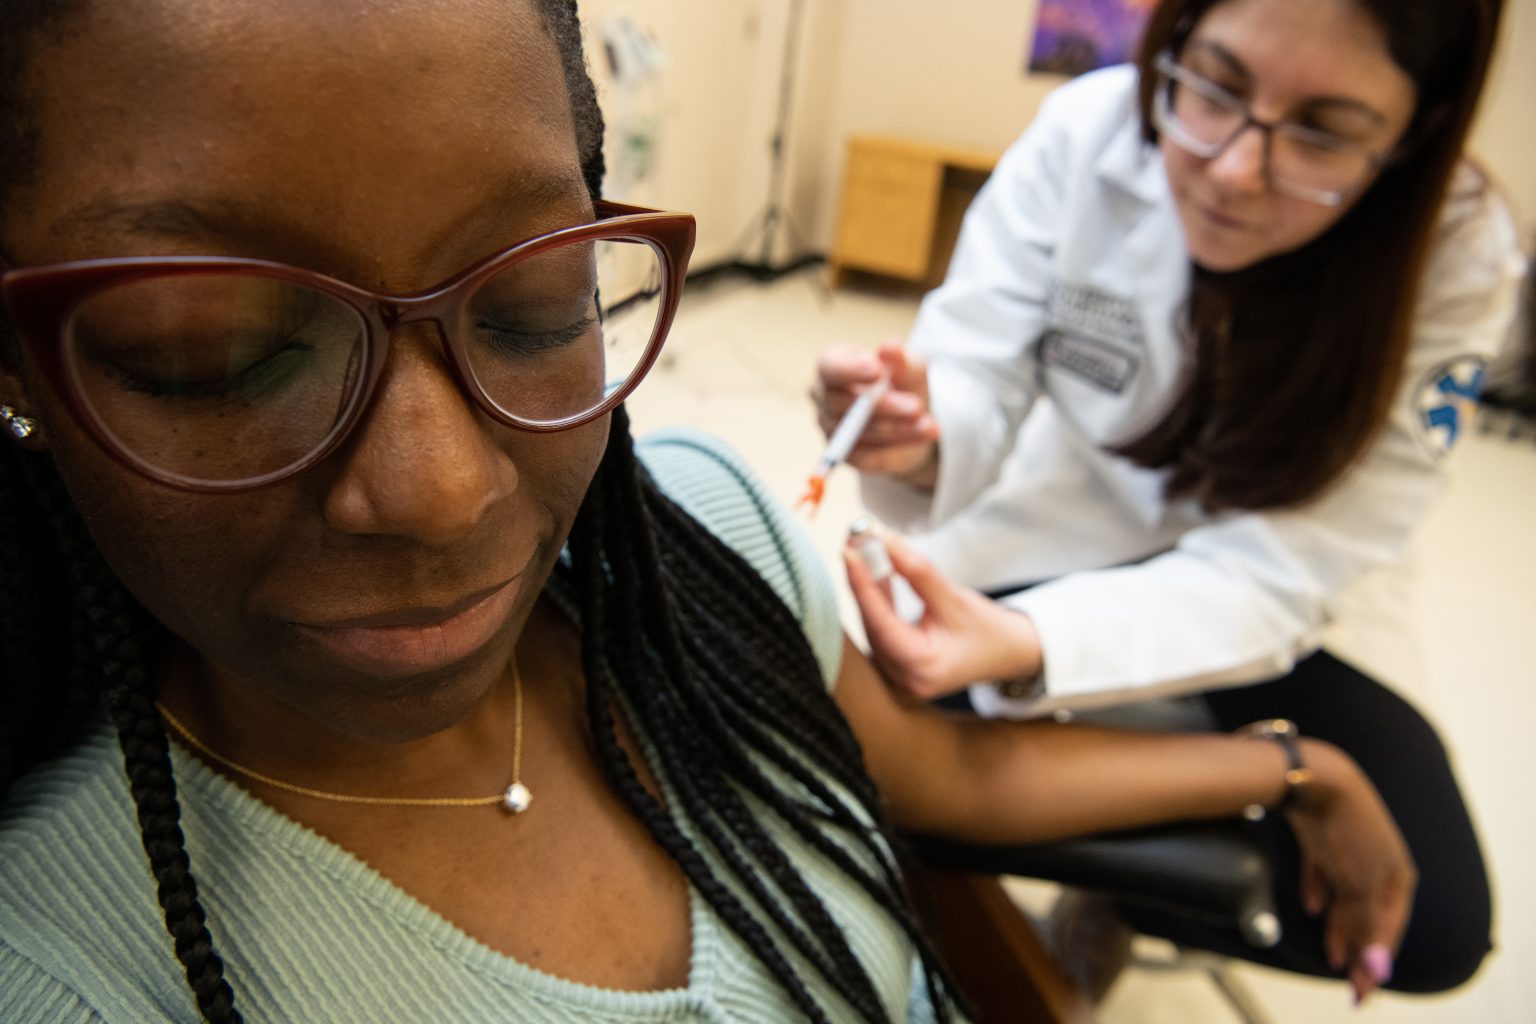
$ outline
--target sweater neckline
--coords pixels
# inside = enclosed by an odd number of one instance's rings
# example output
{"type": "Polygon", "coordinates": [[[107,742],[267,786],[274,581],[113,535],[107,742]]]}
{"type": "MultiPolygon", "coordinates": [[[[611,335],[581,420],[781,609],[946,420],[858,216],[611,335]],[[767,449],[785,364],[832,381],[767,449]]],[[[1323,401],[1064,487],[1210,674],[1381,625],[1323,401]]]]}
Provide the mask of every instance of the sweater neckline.
{"type": "Polygon", "coordinates": [[[358,898],[465,965],[468,970],[534,998],[559,1002],[586,1010],[599,1006],[617,1011],[663,1016],[708,1002],[716,984],[720,926],[708,904],[690,881],[687,887],[690,910],[690,954],[686,986],[642,991],[607,988],[562,977],[534,967],[485,945],[343,847],[270,806],[173,742],[171,748],[174,774],[183,796],[183,810],[188,826],[205,816],[228,819],[331,879],[358,898]]]}

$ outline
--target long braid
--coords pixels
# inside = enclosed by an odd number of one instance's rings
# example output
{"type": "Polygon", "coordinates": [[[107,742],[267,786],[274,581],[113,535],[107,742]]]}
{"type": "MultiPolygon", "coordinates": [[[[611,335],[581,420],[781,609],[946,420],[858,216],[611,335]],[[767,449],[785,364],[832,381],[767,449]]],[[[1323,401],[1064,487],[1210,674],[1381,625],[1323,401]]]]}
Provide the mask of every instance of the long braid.
{"type": "Polygon", "coordinates": [[[810,702],[809,713],[784,726],[781,735],[796,738],[792,746],[768,738],[752,744],[778,770],[795,776],[809,754],[829,775],[851,779],[847,787],[867,816],[855,816],[845,801],[835,797],[816,781],[807,786],[819,806],[835,813],[806,816],[803,804],[759,773],[745,774],[740,781],[805,840],[870,894],[904,929],[920,951],[936,995],[939,971],[936,953],[915,923],[894,854],[902,848],[883,823],[883,812],[856,741],[820,682],[820,674],[801,628],[781,600],[753,568],[679,508],[663,498],[670,514],[659,517],[669,541],[663,551],[692,550],[694,557],[672,560],[687,581],[682,591],[698,598],[690,606],[705,612],[705,629],[698,635],[697,649],[718,662],[712,689],[731,725],[734,739],[761,732],[754,717],[764,705],[777,706],[786,692],[782,681],[793,677],[784,666],[809,664],[811,685],[798,687],[810,702]],[[767,655],[725,662],[713,637],[748,637],[753,624],[769,623],[778,642],[766,645],[769,649],[798,648],[803,657],[777,661],[767,655]],[[880,878],[873,876],[812,819],[823,817],[858,839],[880,869],[880,878]],[[804,742],[807,722],[828,723],[834,742],[818,751],[804,742]],[[713,618],[712,611],[733,606],[726,596],[738,598],[739,615],[713,618]],[[693,534],[699,545],[673,545],[678,534],[693,534]]]}
{"type": "MultiPolygon", "coordinates": [[[[725,922],[747,942],[810,1020],[822,1021],[828,1019],[758,917],[723,883],[664,807],[646,791],[644,801],[637,801],[638,777],[624,750],[613,742],[600,744],[605,771],[620,783],[620,791],[725,922]]],[[[684,727],[681,720],[689,711],[666,685],[636,685],[637,681],[654,679],[653,652],[648,648],[646,632],[621,621],[604,630],[583,630],[584,664],[619,701],[621,708],[637,714],[646,739],[657,748],[657,761],[663,777],[678,788],[685,805],[698,805],[687,799],[694,791],[682,773],[670,770],[681,761],[673,739],[684,727]]],[[[584,595],[583,622],[589,605],[612,605],[623,619],[631,618],[635,609],[651,607],[639,583],[646,578],[636,539],[649,533],[625,515],[600,517],[604,507],[633,508],[635,477],[621,468],[632,459],[623,412],[617,414],[603,466],[618,466],[620,471],[600,472],[593,486],[600,498],[598,528],[604,540],[595,550],[609,553],[610,573],[584,595]],[[609,534],[610,524],[617,524],[618,542],[609,534]]],[[[659,646],[669,647],[676,637],[667,637],[659,646]]],[[[659,601],[670,602],[670,595],[663,590],[659,601]]]]}
{"type": "MultiPolygon", "coordinates": [[[[809,713],[792,722],[780,715],[782,689],[750,683],[724,686],[719,693],[719,709],[727,729],[808,790],[815,802],[810,811],[851,830],[876,836],[880,829],[851,813],[844,801],[833,796],[795,750],[814,755],[818,766],[840,781],[866,809],[879,809],[879,799],[865,770],[854,738],[820,687],[802,688],[812,706],[809,713]],[[808,723],[825,724],[834,741],[821,749],[807,742],[808,723]],[[795,736],[795,745],[787,746],[773,735],[776,729],[779,736],[795,736]]],[[[774,622],[776,648],[802,652],[816,674],[814,659],[788,609],[754,569],[663,496],[653,491],[657,505],[671,510],[659,518],[676,529],[667,531],[669,543],[676,534],[689,535],[695,543],[665,545],[666,550],[687,549],[692,557],[673,560],[683,578],[682,592],[707,595],[706,599],[690,603],[686,608],[699,613],[700,625],[689,636],[692,653],[715,678],[731,681],[742,669],[739,658],[728,659],[714,637],[740,634],[744,622],[774,622]],[[714,611],[723,608],[737,609],[734,615],[717,616],[714,611]]],[[[758,776],[746,775],[743,780],[753,794],[763,801],[805,839],[875,896],[898,919],[906,910],[896,856],[880,854],[903,847],[889,838],[871,846],[883,877],[878,881],[798,811],[806,805],[758,776]]],[[[782,660],[760,655],[752,663],[762,665],[792,664],[794,659],[782,660]]],[[[912,938],[924,942],[922,934],[911,929],[912,938]]]]}
{"type": "MultiPolygon", "coordinates": [[[[607,452],[572,537],[589,686],[619,686],[620,705],[654,749],[653,771],[666,781],[677,814],[693,822],[716,851],[733,882],[864,1020],[887,1020],[866,973],[843,934],[759,819],[741,801],[748,793],[863,889],[908,933],[921,956],[941,1019],[949,1016],[947,986],[930,945],[916,926],[885,829],[879,828],[880,812],[856,742],[827,694],[800,626],[769,586],[739,557],[668,500],[656,500],[655,486],[635,458],[623,411],[616,413],[607,452]],[[798,793],[793,783],[807,779],[807,761],[830,774],[862,780],[848,788],[864,814],[815,781],[798,793]],[[747,726],[748,711],[765,703],[791,708],[778,721],[783,731],[747,726]],[[803,723],[829,723],[826,746],[813,750],[798,742],[803,723]],[[709,638],[730,635],[738,656],[728,663],[711,653],[709,638]],[[874,861],[873,872],[833,836],[839,834],[874,861]],[[783,918],[775,892],[793,909],[798,925],[783,918]],[[787,787],[762,768],[766,765],[793,782],[787,787]],[[771,892],[756,881],[760,872],[773,884],[771,892]],[[678,533],[688,533],[688,543],[671,543],[678,533]]],[[[679,857],[671,816],[658,832],[654,796],[615,786],[713,905],[716,868],[695,876],[696,848],[679,857]]],[[[720,912],[799,1004],[802,979],[780,976],[778,948],[766,948],[738,926],[734,907],[720,912]]],[[[622,747],[599,740],[600,755],[611,778],[637,775],[622,747]]],[[[594,718],[594,733],[608,728],[594,718]]]]}
{"type": "MultiPolygon", "coordinates": [[[[896,842],[881,824],[872,829],[815,779],[805,788],[821,806],[813,813],[747,759],[734,756],[744,743],[790,779],[807,780],[806,758],[854,797],[871,821],[883,823],[882,810],[856,741],[827,693],[799,623],[754,569],[658,491],[635,459],[623,409],[615,413],[607,452],[572,536],[573,554],[580,563],[584,667],[588,675],[590,714],[604,769],[636,814],[811,1019],[823,1019],[797,973],[711,869],[643,786],[613,733],[614,689],[621,693],[620,708],[636,715],[642,732],[658,751],[654,771],[674,784],[684,776],[750,791],[871,895],[910,936],[920,956],[938,1018],[948,1021],[953,987],[919,926],[892,859],[896,842]],[[880,866],[879,878],[869,876],[816,822],[839,829],[880,866]],[[727,666],[697,655],[723,634],[753,654],[727,666]],[[755,716],[770,729],[729,728],[755,716]]],[[[584,59],[576,0],[540,0],[541,9],[561,51],[586,181],[595,198],[604,174],[602,115],[584,59]]],[[[839,930],[791,866],[778,862],[773,880],[839,964],[834,988],[846,993],[872,992],[872,984],[839,930]]],[[[747,814],[727,829],[749,851],[774,845],[760,821],[747,814]]],[[[700,823],[715,820],[708,793],[678,789],[684,815],[700,823]],[[690,794],[704,804],[687,806],[690,794]]]]}
{"type": "MultiPolygon", "coordinates": [[[[665,541],[649,540],[645,550],[654,563],[661,561],[664,549],[680,594],[711,592],[709,601],[686,601],[677,607],[677,626],[658,625],[670,635],[680,633],[689,657],[701,664],[706,676],[725,678],[737,672],[737,663],[715,639],[748,620],[767,624],[753,637],[760,663],[776,666],[781,673],[818,678],[820,670],[796,619],[753,569],[739,558],[720,563],[720,542],[653,486],[638,486],[665,541]]],[[[717,713],[730,719],[730,731],[808,788],[822,806],[840,806],[820,782],[825,772],[864,805],[875,805],[879,799],[859,757],[850,759],[840,755],[853,739],[839,713],[830,713],[825,693],[818,687],[794,688],[782,693],[747,686],[725,694],[717,713]],[[821,772],[810,772],[799,753],[811,753],[821,772]]],[[[644,606],[654,616],[669,604],[654,601],[644,606]]]]}
{"type": "MultiPolygon", "coordinates": [[[[609,653],[600,647],[602,637],[622,637],[612,654],[637,669],[646,660],[639,630],[607,628],[607,584],[611,579],[605,557],[628,563],[614,574],[629,591],[618,607],[626,610],[649,605],[632,587],[645,576],[633,570],[628,542],[609,543],[602,510],[610,498],[604,492],[605,481],[617,491],[615,503],[635,511],[645,510],[632,491],[624,492],[624,482],[636,479],[633,451],[628,440],[628,425],[622,410],[614,418],[613,436],[622,436],[615,457],[613,443],[603,463],[622,462],[618,473],[599,473],[576,526],[573,550],[585,551],[584,592],[584,663],[587,670],[591,723],[605,772],[633,810],[730,927],[749,944],[810,1020],[823,1021],[825,1015],[764,928],[714,875],[688,838],[644,787],[613,731],[613,704],[616,679],[632,683],[643,676],[632,671],[612,672],[609,653]],[[587,543],[581,543],[584,524],[592,524],[587,543]]],[[[587,189],[595,199],[601,193],[605,173],[602,112],[585,60],[576,0],[539,0],[539,7],[560,49],[587,189]]],[[[663,700],[652,702],[661,734],[668,738],[679,711],[663,700]]]]}
{"type": "Polygon", "coordinates": [[[621,676],[610,668],[610,655],[604,640],[616,634],[608,619],[607,595],[611,577],[604,555],[605,523],[612,517],[604,516],[608,475],[601,472],[590,490],[574,528],[571,543],[578,592],[581,596],[582,646],[590,722],[602,766],[609,781],[666,852],[682,867],[688,878],[726,923],[748,943],[810,1021],[826,1022],[826,1016],[766,932],[716,876],[691,840],[679,829],[677,823],[641,781],[617,737],[614,708],[621,676]]]}
{"type": "MultiPolygon", "coordinates": [[[[759,582],[757,573],[744,563],[712,567],[717,557],[715,538],[706,532],[697,530],[689,517],[658,492],[652,491],[653,516],[666,532],[665,543],[679,545],[688,557],[674,560],[680,585],[686,592],[698,587],[710,588],[712,579],[717,580],[718,599],[707,602],[691,602],[684,606],[683,630],[695,644],[693,655],[708,662],[713,674],[729,672],[728,655],[716,644],[707,641],[722,624],[765,615],[772,627],[764,638],[765,653],[773,663],[801,673],[816,669],[814,657],[804,644],[794,644],[798,627],[783,602],[765,600],[753,582],[759,582]],[[714,575],[722,570],[729,574],[724,581],[714,575]]],[[[836,783],[853,791],[862,802],[873,803],[877,798],[872,784],[863,770],[841,772],[842,762],[827,753],[840,747],[848,738],[839,715],[825,716],[825,704],[814,691],[770,697],[756,690],[742,693],[748,719],[762,722],[781,735],[793,735],[799,748],[808,748],[835,773],[836,783]]]]}
{"type": "MultiPolygon", "coordinates": [[[[775,737],[794,737],[794,748],[812,753],[839,785],[851,791],[862,803],[873,804],[879,799],[861,763],[851,764],[837,754],[849,738],[840,715],[827,715],[825,702],[817,692],[787,694],[785,699],[756,690],[747,690],[733,695],[723,711],[764,738],[753,745],[767,749],[783,746],[775,737]]],[[[775,608],[757,594],[762,609],[739,599],[758,575],[744,565],[722,567],[743,570],[742,578],[717,581],[716,588],[731,590],[728,600],[689,603],[683,623],[692,657],[700,661],[711,675],[724,676],[733,672],[736,660],[710,638],[720,635],[719,630],[764,613],[772,620],[774,611],[788,613],[780,601],[775,608]]],[[[789,656],[780,656],[781,643],[774,643],[762,651],[768,662],[802,674],[820,670],[804,643],[789,656]],[[809,664],[795,664],[809,658],[809,664]]],[[[699,563],[689,563],[679,579],[682,588],[710,587],[709,573],[699,571],[699,563]]],[[[791,758],[785,768],[813,787],[818,775],[796,772],[791,758]]],[[[774,622],[774,641],[797,636],[783,631],[794,627],[774,622]]],[[[670,512],[684,529],[695,528],[679,508],[670,512]]]]}
{"type": "Polygon", "coordinates": [[[52,529],[56,546],[75,583],[76,621],[88,624],[89,646],[76,647],[76,660],[96,674],[108,714],[116,728],[145,851],[157,886],[157,896],[177,955],[204,1018],[215,1024],[236,1024],[242,1019],[233,1006],[233,993],[224,978],[222,960],[213,948],[187,855],[167,739],[154,704],[151,679],[144,648],[144,636],[154,634],[144,615],[101,559],[50,466],[40,460],[30,467],[28,482],[52,529]]]}
{"type": "MultiPolygon", "coordinates": [[[[826,941],[826,937],[840,935],[833,920],[780,848],[756,824],[738,792],[726,779],[728,775],[747,779],[747,787],[761,793],[773,791],[747,755],[742,740],[750,738],[727,728],[719,708],[694,686],[684,689],[682,704],[694,711],[703,729],[688,729],[696,759],[700,736],[719,737],[708,752],[708,760],[735,770],[728,772],[673,772],[673,780],[683,804],[704,809],[699,821],[709,839],[759,906],[821,975],[842,987],[841,993],[865,1019],[877,1021],[885,1017],[872,986],[845,941],[826,941]],[[737,843],[763,866],[822,941],[820,950],[784,912],[781,903],[760,882],[737,843]]],[[[695,650],[716,645],[698,640],[726,635],[713,630],[692,633],[686,646],[680,633],[671,590],[664,590],[638,605],[669,676],[690,682],[709,677],[692,669],[686,647],[695,650]]],[[[661,564],[663,556],[646,516],[626,517],[636,538],[633,548],[645,565],[661,564]]],[[[771,763],[788,768],[797,764],[780,743],[757,731],[759,753],[771,763]]],[[[654,736],[663,763],[675,763],[684,756],[674,750],[675,735],[654,736]]],[[[632,504],[643,504],[643,475],[632,473],[623,486],[632,504]]],[[[769,796],[770,806],[799,817],[804,810],[769,796]]],[[[666,692],[665,687],[645,686],[635,698],[637,703],[666,692]]],[[[807,657],[798,667],[820,677],[807,644],[800,648],[807,657]]],[[[841,804],[822,788],[823,802],[841,804]]],[[[766,662],[794,665],[792,656],[766,662]]],[[[621,598],[633,587],[615,588],[621,598]]],[[[621,439],[618,450],[629,448],[621,439]]]]}
{"type": "Polygon", "coordinates": [[[53,753],[83,721],[82,699],[70,699],[69,688],[30,686],[23,681],[65,677],[63,662],[48,657],[48,651],[66,651],[70,632],[62,617],[47,614],[58,606],[58,594],[32,592],[33,585],[50,591],[43,555],[49,548],[38,534],[39,518],[32,514],[33,502],[14,465],[25,453],[8,446],[0,452],[0,666],[0,703],[7,711],[0,719],[0,799],[11,781],[33,763],[53,753]]]}
{"type": "MultiPolygon", "coordinates": [[[[808,790],[815,801],[810,807],[757,773],[744,774],[739,781],[810,845],[877,899],[884,909],[901,921],[908,910],[895,851],[903,848],[887,834],[880,843],[880,828],[853,814],[845,801],[834,796],[814,773],[802,770],[805,759],[790,754],[771,760],[775,767],[789,775],[808,790]],[[811,818],[818,818],[877,840],[868,845],[879,868],[879,879],[856,861],[842,844],[834,842],[811,818]]],[[[762,692],[750,684],[721,694],[720,708],[726,729],[747,740],[754,749],[781,752],[786,751],[734,697],[747,696],[754,708],[762,702],[762,692]]],[[[719,645],[702,641],[700,651],[719,663],[719,645]]],[[[720,630],[735,630],[737,626],[717,625],[706,636],[723,635],[720,630]]],[[[920,944],[927,943],[924,934],[909,928],[909,935],[920,944]]],[[[718,678],[726,678],[736,670],[721,663],[718,678]]],[[[865,809],[879,807],[876,799],[861,804],[865,809]]]]}
{"type": "MultiPolygon", "coordinates": [[[[732,771],[667,771],[680,804],[703,811],[694,821],[757,906],[822,977],[840,986],[841,994],[866,1021],[885,1019],[873,987],[825,909],[790,861],[753,819],[737,791],[724,781],[731,774],[755,772],[736,738],[722,729],[711,702],[696,690],[701,674],[691,671],[678,628],[672,589],[640,591],[639,580],[655,578],[643,568],[662,563],[662,556],[647,514],[624,516],[624,528],[629,537],[624,557],[614,561],[614,596],[628,608],[639,609],[644,629],[621,629],[631,667],[640,669],[636,639],[646,636],[665,677],[678,691],[674,700],[671,686],[650,684],[630,687],[629,701],[657,749],[657,761],[670,767],[692,759],[736,768],[732,771]],[[785,911],[780,899],[767,889],[747,856],[762,866],[821,941],[813,940],[785,911]],[[679,727],[686,727],[690,742],[681,745],[679,727]],[[699,739],[716,738],[702,751],[699,739]],[[694,712],[697,720],[684,720],[684,711],[694,712]]],[[[613,479],[625,507],[645,507],[641,475],[615,473],[613,479]]],[[[634,464],[622,413],[615,428],[626,433],[610,439],[610,449],[619,455],[615,465],[634,464]]]]}
{"type": "MultiPolygon", "coordinates": [[[[90,623],[74,611],[68,571],[60,564],[44,510],[49,484],[41,492],[29,481],[36,473],[31,465],[47,459],[8,443],[0,446],[0,708],[0,800],[13,781],[37,763],[58,752],[84,724],[95,705],[100,690],[96,676],[80,667],[89,660],[73,653],[89,647],[90,623]]],[[[0,201],[31,175],[37,133],[25,95],[33,40],[76,13],[81,0],[8,0],[0,5],[0,201]]],[[[20,357],[4,308],[0,305],[0,368],[14,368],[20,357]]],[[[62,490],[55,478],[52,493],[62,490]]]]}

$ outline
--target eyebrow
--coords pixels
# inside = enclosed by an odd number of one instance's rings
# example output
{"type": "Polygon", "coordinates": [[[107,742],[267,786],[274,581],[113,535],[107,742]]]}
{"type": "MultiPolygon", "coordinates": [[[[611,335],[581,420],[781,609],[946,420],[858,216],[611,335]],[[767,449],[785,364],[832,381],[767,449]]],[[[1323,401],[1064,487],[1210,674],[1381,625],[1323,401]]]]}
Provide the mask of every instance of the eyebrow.
{"type": "Polygon", "coordinates": [[[507,182],[503,188],[498,190],[500,201],[507,204],[524,205],[559,206],[573,202],[587,203],[590,198],[590,193],[584,178],[578,173],[548,173],[527,175],[507,182]]]}
{"type": "Polygon", "coordinates": [[[578,172],[559,173],[532,173],[508,179],[490,191],[485,199],[472,207],[436,235],[427,240],[431,247],[438,247],[464,234],[468,225],[488,220],[496,214],[510,209],[529,208],[540,213],[533,220],[535,231],[570,226],[563,218],[557,218],[561,223],[545,222],[542,216],[550,212],[564,213],[576,209],[586,215],[590,214],[591,195],[584,179],[578,172]]]}
{"type": "MultiPolygon", "coordinates": [[[[1375,125],[1382,126],[1387,123],[1386,116],[1362,101],[1344,97],[1323,96],[1307,98],[1303,106],[1310,109],[1325,108],[1334,108],[1346,113],[1355,113],[1367,118],[1375,125]]],[[[1241,79],[1245,85],[1252,82],[1253,76],[1245,64],[1235,55],[1220,44],[1210,40],[1198,39],[1192,42],[1191,46],[1199,49],[1213,57],[1225,66],[1227,70],[1241,79]]]]}
{"type": "Polygon", "coordinates": [[[237,229],[236,233],[243,233],[257,222],[249,205],[223,199],[205,199],[194,201],[182,199],[144,200],[109,196],[98,199],[72,210],[55,223],[54,230],[66,233],[81,232],[92,238],[105,238],[127,234],[178,239],[204,238],[237,229]]]}
{"type": "MultiPolygon", "coordinates": [[[[83,234],[92,241],[105,242],[125,235],[181,241],[204,241],[218,238],[251,241],[270,237],[282,227],[273,221],[269,205],[221,196],[188,198],[146,199],[108,195],[71,210],[55,223],[54,231],[83,234]]],[[[442,232],[443,238],[429,239],[433,245],[462,234],[468,224],[501,210],[522,207],[563,210],[588,203],[589,192],[580,174],[525,174],[504,182],[442,232]]]]}

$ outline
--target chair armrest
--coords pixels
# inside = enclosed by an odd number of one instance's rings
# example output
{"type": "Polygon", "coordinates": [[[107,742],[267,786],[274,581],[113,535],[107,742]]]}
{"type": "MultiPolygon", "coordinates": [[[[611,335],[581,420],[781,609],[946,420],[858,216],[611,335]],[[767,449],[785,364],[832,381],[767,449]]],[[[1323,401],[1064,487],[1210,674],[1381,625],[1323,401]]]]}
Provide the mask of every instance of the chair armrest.
{"type": "Polygon", "coordinates": [[[907,836],[919,859],[932,866],[955,870],[1038,878],[1106,892],[1121,900],[1240,929],[1250,943],[1264,949],[1280,941],[1280,927],[1273,905],[1273,877],[1268,857],[1251,823],[1238,820],[1181,824],[1042,844],[1020,845],[969,844],[930,836],[907,836]]]}

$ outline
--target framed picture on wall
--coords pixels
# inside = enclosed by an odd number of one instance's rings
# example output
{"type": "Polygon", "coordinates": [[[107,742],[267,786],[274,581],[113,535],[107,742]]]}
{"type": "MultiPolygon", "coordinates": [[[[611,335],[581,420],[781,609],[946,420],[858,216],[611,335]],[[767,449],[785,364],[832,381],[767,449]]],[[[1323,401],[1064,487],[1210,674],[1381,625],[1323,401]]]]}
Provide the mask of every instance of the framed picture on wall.
{"type": "Polygon", "coordinates": [[[1033,36],[1026,63],[1027,72],[1060,74],[1073,76],[1092,70],[1132,60],[1142,31],[1155,0],[1039,0],[1033,36]]]}

